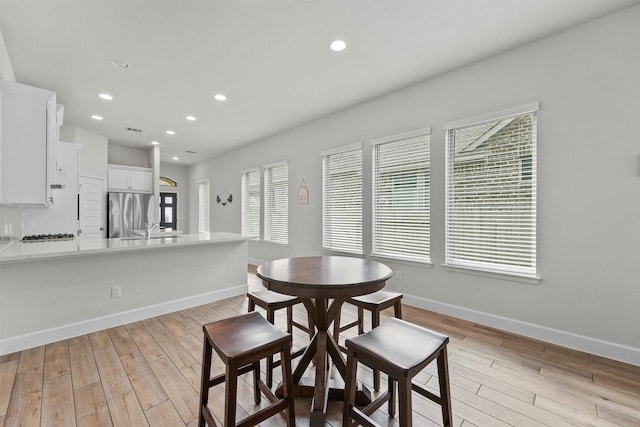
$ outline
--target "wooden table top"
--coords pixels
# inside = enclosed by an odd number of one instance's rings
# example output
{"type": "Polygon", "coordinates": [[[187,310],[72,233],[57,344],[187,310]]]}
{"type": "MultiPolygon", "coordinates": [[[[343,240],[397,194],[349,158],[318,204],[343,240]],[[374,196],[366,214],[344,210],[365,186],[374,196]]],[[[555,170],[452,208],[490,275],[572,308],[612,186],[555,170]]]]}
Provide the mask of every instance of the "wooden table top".
{"type": "Polygon", "coordinates": [[[263,281],[268,288],[281,293],[298,296],[305,298],[345,298],[374,292],[383,288],[386,282],[392,275],[392,270],[385,265],[378,262],[356,258],[333,256],[315,256],[309,257],[286,258],[268,262],[259,266],[256,273],[263,281]]]}

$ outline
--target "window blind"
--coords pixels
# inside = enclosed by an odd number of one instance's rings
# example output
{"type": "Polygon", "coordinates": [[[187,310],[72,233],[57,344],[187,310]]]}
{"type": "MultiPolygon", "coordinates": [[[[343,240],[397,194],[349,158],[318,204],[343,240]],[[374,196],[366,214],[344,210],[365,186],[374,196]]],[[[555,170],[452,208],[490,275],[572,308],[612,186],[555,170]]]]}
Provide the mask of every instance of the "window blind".
{"type": "Polygon", "coordinates": [[[265,193],[264,230],[264,240],[275,243],[284,244],[288,244],[288,164],[286,161],[264,166],[264,189],[265,193]]]}
{"type": "Polygon", "coordinates": [[[256,167],[242,172],[241,183],[241,188],[242,194],[241,201],[242,205],[241,210],[241,225],[242,235],[245,237],[258,240],[260,237],[260,204],[261,199],[260,188],[260,169],[256,167]]]}
{"type": "Polygon", "coordinates": [[[536,118],[537,104],[533,104],[534,108],[527,108],[519,114],[514,112],[507,116],[496,117],[475,123],[463,123],[458,127],[452,127],[447,129],[446,260],[447,265],[534,277],[536,273],[536,118]]]}
{"type": "Polygon", "coordinates": [[[423,262],[430,262],[430,128],[373,142],[373,255],[423,262]]]}
{"type": "Polygon", "coordinates": [[[362,144],[355,144],[340,149],[322,153],[323,159],[323,248],[346,253],[362,254],[362,144]]]}

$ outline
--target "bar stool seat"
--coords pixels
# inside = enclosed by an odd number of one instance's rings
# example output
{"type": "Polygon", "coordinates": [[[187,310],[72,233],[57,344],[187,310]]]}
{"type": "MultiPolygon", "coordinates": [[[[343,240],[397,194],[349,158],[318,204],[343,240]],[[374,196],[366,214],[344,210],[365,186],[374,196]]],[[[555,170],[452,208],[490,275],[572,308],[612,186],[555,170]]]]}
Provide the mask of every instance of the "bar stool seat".
{"type": "Polygon", "coordinates": [[[199,416],[199,427],[217,426],[208,407],[209,388],[225,382],[225,405],[223,426],[228,427],[239,425],[253,426],[282,411],[286,411],[287,427],[295,427],[295,413],[292,395],[293,386],[290,351],[292,340],[290,335],[272,325],[257,312],[252,312],[203,325],[204,339],[199,416]],[[254,402],[260,404],[262,392],[272,404],[236,423],[237,380],[238,376],[253,370],[254,402]],[[260,360],[279,352],[282,361],[283,387],[284,396],[279,400],[260,378],[260,360]],[[217,353],[226,367],[225,373],[212,378],[210,376],[213,349],[217,353]]]}
{"type": "Polygon", "coordinates": [[[396,318],[390,318],[378,327],[364,334],[346,340],[347,356],[345,402],[343,416],[343,426],[350,426],[354,421],[366,426],[376,425],[369,416],[387,401],[390,415],[395,416],[395,386],[397,382],[398,389],[399,423],[401,427],[408,427],[412,425],[412,403],[411,394],[412,390],[433,401],[441,406],[444,426],[451,426],[452,417],[446,345],[450,342],[447,336],[396,318]],[[356,378],[358,361],[374,369],[378,369],[388,375],[388,389],[364,409],[358,409],[355,404],[356,378]],[[412,383],[412,378],[437,358],[437,362],[440,396],[434,394],[420,386],[412,383]]]}
{"type": "MultiPolygon", "coordinates": [[[[401,301],[404,294],[382,290],[364,295],[350,298],[345,302],[354,305],[358,308],[358,319],[340,327],[340,316],[337,317],[334,326],[334,339],[339,343],[339,333],[358,325],[358,335],[364,334],[364,310],[371,311],[371,320],[372,328],[379,327],[381,316],[381,312],[386,309],[392,307],[394,308],[394,317],[402,319],[402,310],[401,301]]],[[[374,369],[374,388],[376,391],[380,389],[380,376],[378,371],[374,369]]],[[[346,348],[340,347],[342,351],[346,352],[346,348]]]]}
{"type": "MultiPolygon", "coordinates": [[[[248,312],[254,312],[257,305],[266,311],[267,319],[271,324],[275,324],[275,312],[286,307],[287,323],[286,321],[287,332],[291,334],[294,326],[308,334],[310,341],[313,337],[314,331],[312,327],[306,326],[298,322],[293,319],[293,306],[303,302],[300,298],[279,293],[267,289],[258,291],[251,291],[247,293],[248,301],[248,312]]],[[[277,368],[280,364],[279,360],[274,361],[273,355],[267,358],[267,366],[266,370],[267,374],[267,385],[271,388],[273,385],[273,369],[277,368]]],[[[295,358],[303,354],[305,347],[292,353],[290,357],[295,358]]],[[[308,326],[313,324],[308,320],[308,326]]]]}

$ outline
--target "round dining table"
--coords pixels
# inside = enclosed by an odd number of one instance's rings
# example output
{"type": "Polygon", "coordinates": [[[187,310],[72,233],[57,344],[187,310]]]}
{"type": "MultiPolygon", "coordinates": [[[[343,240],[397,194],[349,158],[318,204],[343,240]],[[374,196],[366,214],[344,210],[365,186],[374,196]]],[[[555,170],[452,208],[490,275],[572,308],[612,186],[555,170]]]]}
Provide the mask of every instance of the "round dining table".
{"type": "MultiPolygon", "coordinates": [[[[346,360],[333,336],[329,332],[331,324],[338,318],[342,305],[348,298],[371,293],[382,289],[392,274],[392,270],[384,264],[366,259],[337,256],[312,256],[308,257],[286,258],[264,263],[257,268],[257,274],[266,288],[279,293],[300,297],[309,314],[316,331],[293,373],[294,396],[312,397],[310,420],[310,425],[314,427],[324,425],[328,399],[343,400],[346,360]],[[315,366],[315,376],[312,383],[306,384],[303,375],[312,360],[315,366]],[[337,369],[342,379],[331,379],[329,374],[331,364],[337,369]]],[[[371,397],[360,389],[360,399],[365,405],[371,397]]]]}

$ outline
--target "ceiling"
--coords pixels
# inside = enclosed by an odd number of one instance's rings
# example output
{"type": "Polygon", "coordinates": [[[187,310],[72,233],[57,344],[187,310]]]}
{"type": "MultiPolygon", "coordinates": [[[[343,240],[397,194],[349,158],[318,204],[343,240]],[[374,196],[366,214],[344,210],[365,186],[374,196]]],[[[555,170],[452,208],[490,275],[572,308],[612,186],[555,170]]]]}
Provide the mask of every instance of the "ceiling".
{"type": "Polygon", "coordinates": [[[637,0],[187,0],[0,0],[0,27],[17,82],[52,90],[65,108],[64,123],[108,137],[110,144],[148,148],[152,140],[160,143],[162,161],[191,164],[436,75],[516,47],[548,35],[639,3],[637,0]],[[333,39],[345,39],[348,48],[341,52],[332,52],[328,46],[333,39]],[[129,63],[129,70],[114,67],[113,60],[129,63]],[[224,103],[213,99],[218,92],[228,96],[224,103]],[[114,99],[106,102],[97,96],[108,92],[114,99]],[[103,121],[92,120],[91,115],[102,115],[103,121]],[[186,115],[193,115],[197,121],[186,121],[186,115]],[[169,129],[176,131],[172,137],[164,132],[169,129]],[[126,126],[143,132],[126,131],[126,126]]]}

